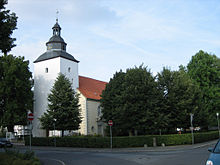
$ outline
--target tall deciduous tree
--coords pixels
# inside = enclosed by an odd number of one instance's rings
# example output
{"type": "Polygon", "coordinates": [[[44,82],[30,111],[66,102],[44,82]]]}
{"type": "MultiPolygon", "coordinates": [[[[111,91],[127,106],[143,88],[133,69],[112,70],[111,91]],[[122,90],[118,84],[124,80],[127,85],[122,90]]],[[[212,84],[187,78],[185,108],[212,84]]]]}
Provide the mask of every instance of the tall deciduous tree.
{"type": "Polygon", "coordinates": [[[16,28],[17,22],[17,18],[15,13],[10,13],[10,10],[6,10],[5,7],[6,3],[7,5],[7,0],[0,0],[0,50],[5,54],[11,50],[15,45],[14,42],[16,39],[11,37],[11,36],[13,32],[16,28]]]}
{"type": "Polygon", "coordinates": [[[64,136],[64,130],[77,130],[79,129],[79,125],[81,122],[78,93],[77,95],[75,91],[74,91],[68,78],[67,78],[62,74],[60,74],[57,78],[51,91],[51,92],[48,97],[48,101],[49,101],[48,105],[48,109],[47,111],[40,119],[42,126],[43,129],[52,130],[54,122],[55,122],[56,128],[57,130],[61,130],[62,132],[62,136],[64,136]]]}
{"type": "Polygon", "coordinates": [[[114,134],[118,135],[122,135],[127,133],[127,130],[124,130],[122,126],[123,123],[125,119],[123,117],[122,119],[123,113],[122,109],[123,103],[123,96],[122,92],[125,90],[123,85],[125,77],[125,73],[121,71],[120,72],[116,72],[113,77],[114,78],[111,78],[109,83],[107,84],[105,89],[102,93],[101,105],[103,109],[102,110],[102,117],[106,122],[109,120],[113,120],[114,124],[113,131],[114,134]]]}
{"type": "Polygon", "coordinates": [[[169,131],[174,131],[176,127],[177,128],[188,128],[190,125],[189,114],[194,112],[197,111],[198,107],[198,103],[197,101],[200,93],[198,88],[193,82],[188,75],[183,67],[181,66],[179,71],[171,71],[171,70],[167,68],[163,68],[163,71],[160,73],[158,73],[158,81],[159,89],[164,92],[163,93],[163,105],[161,108],[169,117],[168,119],[169,123],[168,127],[169,131]]]}
{"type": "Polygon", "coordinates": [[[204,121],[205,119],[208,123],[204,123],[204,126],[208,126],[209,119],[209,115],[212,119],[211,122],[216,116],[215,112],[219,112],[220,108],[220,59],[216,56],[200,50],[200,51],[193,56],[191,60],[187,65],[188,73],[193,80],[199,85],[200,89],[202,92],[202,98],[200,101],[202,106],[201,107],[201,114],[207,114],[205,118],[201,116],[199,117],[204,121]]]}
{"type": "Polygon", "coordinates": [[[137,132],[146,133],[147,130],[152,130],[154,125],[154,120],[151,119],[155,117],[155,111],[157,104],[157,97],[158,95],[157,90],[157,86],[151,73],[146,67],[141,66],[130,69],[127,69],[126,73],[121,71],[115,74],[114,76],[107,85],[105,89],[102,94],[101,104],[103,108],[103,117],[106,121],[113,120],[116,133],[120,134],[124,134],[129,133],[129,135],[137,134],[137,132]]]}
{"type": "Polygon", "coordinates": [[[24,61],[24,57],[17,57],[10,55],[4,55],[0,57],[0,125],[9,129],[7,130],[11,132],[15,131],[13,129],[14,125],[20,124],[22,125],[26,124],[27,118],[27,112],[28,110],[32,110],[33,92],[31,91],[32,85],[32,75],[28,68],[29,63],[28,61],[24,61]]]}

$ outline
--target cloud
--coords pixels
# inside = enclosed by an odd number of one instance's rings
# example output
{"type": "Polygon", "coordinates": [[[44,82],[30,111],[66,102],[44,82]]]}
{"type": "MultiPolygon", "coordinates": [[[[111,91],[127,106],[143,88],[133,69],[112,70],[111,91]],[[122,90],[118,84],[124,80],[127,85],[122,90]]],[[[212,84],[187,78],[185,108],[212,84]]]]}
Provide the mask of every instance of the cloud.
{"type": "Polygon", "coordinates": [[[86,25],[102,22],[110,21],[115,19],[116,17],[114,12],[112,11],[107,7],[102,5],[101,0],[61,0],[63,1],[57,0],[39,0],[35,1],[25,0],[10,0],[8,5],[9,9],[16,12],[19,18],[26,22],[33,22],[37,23],[41,22],[42,23],[49,19],[50,17],[53,23],[56,17],[56,13],[57,9],[59,12],[58,16],[60,21],[67,22],[78,24],[88,24],[86,25]]]}

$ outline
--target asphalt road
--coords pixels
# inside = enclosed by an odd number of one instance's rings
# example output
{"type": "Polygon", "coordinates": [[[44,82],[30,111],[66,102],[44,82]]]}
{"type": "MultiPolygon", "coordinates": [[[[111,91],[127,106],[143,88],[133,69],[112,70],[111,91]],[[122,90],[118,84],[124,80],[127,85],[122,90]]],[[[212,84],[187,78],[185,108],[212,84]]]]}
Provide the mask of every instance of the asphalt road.
{"type": "MultiPolygon", "coordinates": [[[[209,155],[208,148],[213,147],[216,141],[212,141],[205,144],[201,144],[190,146],[192,145],[184,146],[179,146],[160,148],[148,148],[145,150],[141,149],[137,150],[135,148],[129,149],[114,149],[113,151],[108,149],[82,149],[68,148],[56,147],[58,148],[50,147],[32,147],[32,150],[34,150],[35,154],[41,161],[45,165],[192,165],[204,165],[209,155]]],[[[19,150],[20,152],[24,152],[30,148],[27,146],[15,146],[14,150],[19,150]]],[[[4,152],[4,150],[0,148],[0,152],[4,152]]]]}
{"type": "Polygon", "coordinates": [[[198,165],[204,165],[210,153],[206,150],[211,146],[206,146],[200,148],[194,149],[180,150],[174,151],[152,152],[94,152],[88,151],[90,152],[64,151],[45,151],[36,150],[35,152],[37,157],[46,165],[170,165],[168,164],[177,165],[191,165],[189,164],[198,165]]]}

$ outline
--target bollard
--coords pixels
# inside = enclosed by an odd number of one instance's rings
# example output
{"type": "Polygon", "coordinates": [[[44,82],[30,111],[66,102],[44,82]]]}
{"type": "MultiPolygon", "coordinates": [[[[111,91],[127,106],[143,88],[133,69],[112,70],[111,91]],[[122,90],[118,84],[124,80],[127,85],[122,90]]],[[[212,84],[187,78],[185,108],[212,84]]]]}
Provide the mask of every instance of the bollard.
{"type": "Polygon", "coordinates": [[[156,147],[157,146],[156,142],[156,138],[153,138],[153,147],[156,147]]]}
{"type": "Polygon", "coordinates": [[[163,143],[160,145],[163,147],[165,147],[165,144],[163,143]]]}
{"type": "Polygon", "coordinates": [[[144,144],[144,148],[147,148],[148,147],[147,144],[144,144]]]}

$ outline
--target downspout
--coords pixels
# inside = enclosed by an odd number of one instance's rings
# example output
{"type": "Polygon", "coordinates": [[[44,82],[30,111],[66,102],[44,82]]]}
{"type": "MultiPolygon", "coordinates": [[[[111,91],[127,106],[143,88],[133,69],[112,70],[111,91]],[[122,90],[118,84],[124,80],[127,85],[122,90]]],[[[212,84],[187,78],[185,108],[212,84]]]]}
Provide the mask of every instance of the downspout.
{"type": "Polygon", "coordinates": [[[88,114],[88,99],[86,97],[86,135],[88,135],[89,131],[88,124],[89,126],[88,121],[89,123],[88,114]]]}

